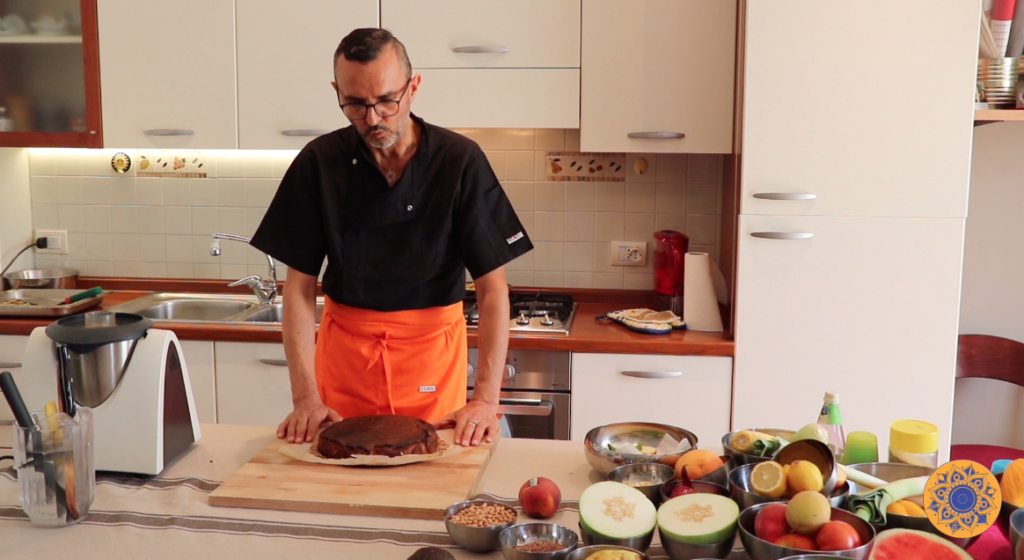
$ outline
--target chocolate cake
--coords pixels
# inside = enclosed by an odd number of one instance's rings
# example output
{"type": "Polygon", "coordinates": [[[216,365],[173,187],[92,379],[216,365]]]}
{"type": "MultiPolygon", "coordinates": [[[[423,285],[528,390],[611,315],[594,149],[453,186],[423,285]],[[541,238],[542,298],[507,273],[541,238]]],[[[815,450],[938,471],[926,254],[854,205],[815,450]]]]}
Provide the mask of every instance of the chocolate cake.
{"type": "Polygon", "coordinates": [[[417,418],[397,415],[370,415],[347,418],[332,425],[321,432],[315,447],[317,453],[327,459],[346,459],[356,455],[380,455],[391,457],[413,454],[431,454],[438,450],[438,438],[434,427],[429,423],[417,418]]]}

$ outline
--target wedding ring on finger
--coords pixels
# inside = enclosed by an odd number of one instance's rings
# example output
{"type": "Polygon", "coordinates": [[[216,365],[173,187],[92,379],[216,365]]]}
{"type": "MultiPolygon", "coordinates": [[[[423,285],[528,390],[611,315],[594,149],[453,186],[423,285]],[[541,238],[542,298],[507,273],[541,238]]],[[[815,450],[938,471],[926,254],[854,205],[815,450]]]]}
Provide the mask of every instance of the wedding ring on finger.
{"type": "Polygon", "coordinates": [[[477,426],[479,423],[479,422],[474,420],[470,420],[469,422],[468,420],[468,425],[469,425],[473,427],[477,426]]]}

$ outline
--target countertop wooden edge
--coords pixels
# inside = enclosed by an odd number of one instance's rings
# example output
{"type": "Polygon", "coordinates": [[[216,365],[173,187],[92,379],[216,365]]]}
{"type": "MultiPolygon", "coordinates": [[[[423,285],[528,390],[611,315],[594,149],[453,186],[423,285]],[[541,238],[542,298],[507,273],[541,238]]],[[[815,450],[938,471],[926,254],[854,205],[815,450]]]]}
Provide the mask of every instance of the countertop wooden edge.
{"type": "MultiPolygon", "coordinates": [[[[556,350],[579,352],[719,356],[734,356],[735,343],[724,334],[693,331],[676,331],[666,335],[647,335],[630,331],[621,326],[595,317],[609,311],[648,304],[642,297],[633,296],[638,303],[629,304],[623,294],[613,294],[611,302],[589,302],[585,300],[599,299],[596,292],[583,293],[582,301],[578,304],[570,335],[521,335],[512,333],[508,347],[517,349],[556,350]]],[[[280,326],[159,322],[155,327],[173,331],[181,340],[201,340],[259,342],[282,342],[280,326]]],[[[193,290],[185,290],[183,285],[172,281],[160,281],[150,285],[143,282],[109,281],[104,282],[88,279],[79,285],[104,285],[117,290],[105,295],[103,303],[92,310],[108,309],[155,291],[224,291],[215,289],[219,284],[206,281],[191,281],[187,283],[193,290]],[[152,287],[152,290],[128,289],[142,287],[152,287]]],[[[55,318],[0,318],[0,335],[29,335],[34,328],[49,325],[55,318]]],[[[469,347],[477,347],[477,334],[471,330],[468,335],[469,347]]]]}

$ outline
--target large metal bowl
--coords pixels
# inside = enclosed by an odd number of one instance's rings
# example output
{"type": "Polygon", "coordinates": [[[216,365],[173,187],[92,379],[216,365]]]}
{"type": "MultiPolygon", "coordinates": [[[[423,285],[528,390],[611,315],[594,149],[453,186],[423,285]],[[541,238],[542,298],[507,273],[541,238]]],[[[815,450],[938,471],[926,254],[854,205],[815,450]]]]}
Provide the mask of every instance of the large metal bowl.
{"type": "Polygon", "coordinates": [[[823,476],[823,493],[829,495],[835,490],[838,482],[838,464],[831,449],[825,444],[816,440],[809,439],[793,442],[782,448],[775,456],[774,460],[782,465],[787,465],[799,460],[806,460],[816,465],[823,476]]]}
{"type": "Polygon", "coordinates": [[[78,270],[53,268],[54,269],[31,269],[4,273],[3,279],[9,289],[77,289],[78,270]]]}
{"type": "Polygon", "coordinates": [[[607,475],[612,469],[627,464],[649,462],[658,462],[673,467],[678,459],[684,452],[669,453],[660,455],[628,454],[623,455],[609,450],[607,445],[614,439],[628,435],[645,445],[656,446],[666,433],[679,441],[687,439],[692,449],[697,447],[698,439],[696,435],[686,429],[655,423],[629,422],[605,425],[589,430],[584,441],[584,449],[587,460],[594,470],[603,475],[607,475]]]}
{"type": "Polygon", "coordinates": [[[470,500],[454,504],[446,509],[444,516],[446,528],[454,543],[466,549],[475,552],[491,552],[500,548],[499,537],[503,530],[508,528],[515,524],[516,518],[503,524],[484,527],[478,527],[463,525],[454,522],[450,519],[461,511],[473,505],[495,505],[516,513],[514,509],[497,502],[482,500],[470,500]]]}
{"type": "MultiPolygon", "coordinates": [[[[731,471],[729,477],[729,486],[730,496],[740,506],[741,510],[760,504],[786,501],[786,498],[772,498],[760,495],[753,490],[750,479],[752,470],[756,467],[756,463],[739,466],[731,471]]],[[[851,487],[844,483],[825,496],[832,507],[843,507],[851,491],[851,487]]]]}
{"type": "MultiPolygon", "coordinates": [[[[776,545],[757,537],[754,532],[755,522],[758,512],[769,504],[758,504],[742,511],[738,522],[741,541],[751,560],[779,560],[783,558],[808,554],[812,551],[807,551],[776,545]]],[[[853,526],[861,538],[862,546],[852,549],[830,552],[831,555],[845,558],[866,559],[871,549],[876,532],[872,525],[848,511],[833,507],[830,520],[837,521],[843,521],[853,526]]]]}
{"type": "Polygon", "coordinates": [[[1010,516],[1009,523],[1009,537],[1011,545],[1011,550],[1015,560],[1024,560],[1024,509],[1019,508],[1010,516]]]}
{"type": "MultiPolygon", "coordinates": [[[[729,442],[734,434],[741,430],[736,430],[725,434],[722,438],[722,445],[727,455],[733,455],[734,466],[771,460],[771,457],[762,457],[741,452],[729,446],[729,442]]],[[[756,428],[752,430],[786,439],[793,436],[796,432],[792,430],[767,428],[756,428]]]]}
{"type": "MultiPolygon", "coordinates": [[[[899,463],[872,462],[848,465],[844,468],[864,472],[887,482],[922,476],[929,476],[936,470],[929,467],[899,463]]],[[[918,517],[886,513],[886,524],[874,526],[879,531],[896,528],[914,529],[931,533],[940,536],[964,549],[968,548],[980,535],[973,536],[968,538],[955,538],[944,534],[935,527],[927,517],[918,517]]],[[[867,489],[849,480],[851,488],[851,494],[856,494],[867,489]]]]}

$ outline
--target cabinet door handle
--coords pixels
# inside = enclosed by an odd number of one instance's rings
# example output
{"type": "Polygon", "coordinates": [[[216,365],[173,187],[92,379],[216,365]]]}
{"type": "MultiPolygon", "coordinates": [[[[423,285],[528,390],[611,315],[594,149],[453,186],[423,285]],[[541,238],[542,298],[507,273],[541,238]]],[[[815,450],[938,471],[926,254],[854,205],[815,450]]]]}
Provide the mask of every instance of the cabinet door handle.
{"type": "Polygon", "coordinates": [[[259,358],[259,362],[266,365],[283,367],[287,367],[288,363],[286,359],[259,358]]]}
{"type": "Polygon", "coordinates": [[[329,131],[321,129],[290,129],[281,131],[281,135],[289,137],[315,137],[323,135],[329,132],[329,131]]]}
{"type": "Polygon", "coordinates": [[[750,236],[757,238],[783,240],[792,240],[809,239],[813,237],[813,233],[805,232],[752,232],[750,236]]]}
{"type": "Polygon", "coordinates": [[[498,413],[503,414],[521,416],[550,416],[553,412],[553,405],[550,401],[546,401],[539,399],[513,399],[499,399],[498,413]]]}
{"type": "Polygon", "coordinates": [[[495,54],[508,53],[510,49],[508,47],[500,46],[463,46],[453,48],[452,51],[456,53],[475,54],[495,54]]]}
{"type": "Polygon", "coordinates": [[[809,193],[756,193],[752,195],[755,198],[769,200],[811,200],[816,199],[816,195],[809,193]]]}
{"type": "Polygon", "coordinates": [[[21,368],[23,363],[10,362],[0,362],[0,369],[8,369],[21,368]]]}
{"type": "Polygon", "coordinates": [[[624,376],[637,378],[650,379],[661,379],[679,377],[683,375],[682,371],[621,371],[620,374],[624,376]]]}
{"type": "Polygon", "coordinates": [[[626,135],[630,138],[637,139],[652,139],[656,140],[677,139],[685,138],[685,133],[666,131],[643,131],[641,132],[631,132],[626,135]]]}
{"type": "Polygon", "coordinates": [[[189,136],[194,135],[194,131],[187,129],[148,129],[143,131],[144,134],[148,136],[172,137],[179,136],[189,136]]]}

